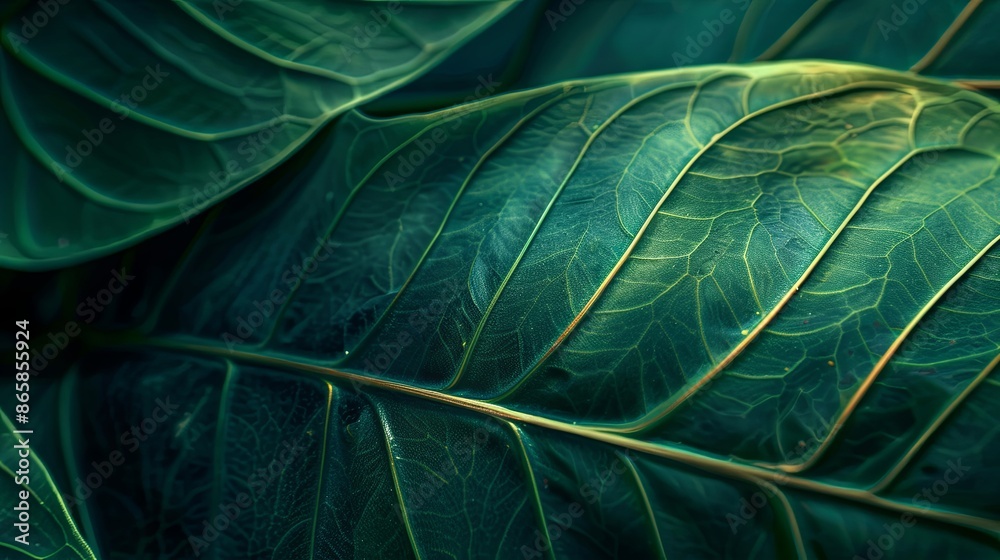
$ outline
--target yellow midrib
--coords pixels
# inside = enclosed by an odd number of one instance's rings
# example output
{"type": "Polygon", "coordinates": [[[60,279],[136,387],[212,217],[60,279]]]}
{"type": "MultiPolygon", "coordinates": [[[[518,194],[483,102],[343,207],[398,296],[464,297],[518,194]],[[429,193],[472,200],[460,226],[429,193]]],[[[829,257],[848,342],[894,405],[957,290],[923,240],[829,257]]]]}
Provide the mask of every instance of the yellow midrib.
{"type": "Polygon", "coordinates": [[[218,346],[194,344],[166,339],[150,339],[133,345],[179,350],[213,356],[223,359],[233,359],[300,373],[334,378],[461,408],[509,421],[515,421],[582,437],[664,458],[714,474],[751,483],[757,480],[764,480],[782,486],[846,500],[938,521],[978,529],[1000,536],[1000,520],[993,520],[956,512],[921,508],[915,505],[884,498],[866,490],[834,485],[732,460],[715,457],[684,449],[648,442],[544,417],[533,415],[493,404],[382,379],[370,378],[360,374],[295,361],[290,359],[234,350],[230,351],[218,346]]]}

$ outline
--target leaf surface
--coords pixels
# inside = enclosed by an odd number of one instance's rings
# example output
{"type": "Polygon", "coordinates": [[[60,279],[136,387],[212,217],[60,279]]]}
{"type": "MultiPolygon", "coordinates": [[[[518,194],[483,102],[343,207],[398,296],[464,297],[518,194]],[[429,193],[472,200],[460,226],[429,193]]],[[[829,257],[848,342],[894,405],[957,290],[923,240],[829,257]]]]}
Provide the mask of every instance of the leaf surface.
{"type": "Polygon", "coordinates": [[[276,181],[266,198],[221,207],[150,305],[153,317],[127,347],[92,356],[79,366],[73,391],[85,404],[111,392],[108,406],[84,408],[90,448],[102,449],[100,432],[117,433],[170,393],[202,395],[181,405],[182,422],[162,428],[136,451],[139,460],[85,506],[107,531],[101,540],[110,551],[132,557],[187,557],[192,549],[164,550],[155,538],[136,543],[114,519],[122,509],[140,512],[151,533],[203,537],[208,558],[298,557],[787,558],[864,557],[871,542],[890,539],[884,557],[996,557],[1000,530],[996,370],[1000,354],[1000,115],[996,101],[940,82],[868,67],[813,62],[707,67],[574,82],[494,98],[436,113],[382,120],[351,111],[329,131],[306,167],[276,181]],[[248,491],[253,503],[210,543],[202,525],[248,491]],[[260,478],[276,460],[280,465],[258,492],[260,478]],[[288,445],[305,448],[286,461],[288,445]]]}
{"type": "Polygon", "coordinates": [[[34,270],[68,265],[115,251],[177,223],[187,221],[277,165],[336,115],[418,76],[510,7],[504,2],[325,3],[306,0],[279,3],[184,1],[153,4],[110,0],[51,4],[49,13],[33,2],[3,20],[3,33],[0,144],[6,163],[0,177],[0,231],[7,235],[0,247],[0,264],[10,268],[34,270]]]}
{"type": "Polygon", "coordinates": [[[0,492],[0,496],[8,506],[0,512],[0,522],[5,528],[5,539],[0,544],[5,558],[12,560],[46,558],[54,560],[98,560],[93,551],[82,535],[72,517],[71,510],[62,497],[46,466],[38,457],[39,440],[32,433],[22,434],[14,432],[27,426],[16,427],[4,412],[0,411],[0,492]],[[30,544],[27,548],[14,538],[21,537],[30,544]],[[17,524],[26,524],[27,532],[20,529],[17,524]],[[27,500],[22,500],[22,491],[27,493],[27,500]]]}

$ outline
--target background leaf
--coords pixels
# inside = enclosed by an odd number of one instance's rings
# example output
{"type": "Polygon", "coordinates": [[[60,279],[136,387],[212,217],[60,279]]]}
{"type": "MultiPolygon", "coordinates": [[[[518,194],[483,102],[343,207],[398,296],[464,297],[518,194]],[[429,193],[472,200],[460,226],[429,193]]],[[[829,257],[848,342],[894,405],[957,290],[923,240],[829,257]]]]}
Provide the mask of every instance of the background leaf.
{"type": "Polygon", "coordinates": [[[0,265],[31,270],[67,265],[111,252],[192,217],[274,167],[337,114],[418,76],[508,8],[508,2],[378,2],[360,3],[221,1],[147,3],[97,0],[50,4],[29,3],[4,17],[0,72],[3,76],[0,148],[7,156],[2,176],[0,230],[7,236],[0,246],[0,265]]]}
{"type": "Polygon", "coordinates": [[[549,5],[543,15],[551,44],[540,52],[557,52],[557,48],[584,47],[593,55],[576,58],[588,66],[576,70],[566,64],[533,59],[534,82],[552,79],[543,73],[562,70],[564,78],[722,62],[747,62],[758,60],[824,58],[867,63],[902,70],[912,70],[945,78],[994,80],[1000,77],[990,60],[1000,41],[989,29],[1000,15],[1000,6],[992,2],[953,0],[938,2],[921,1],[805,0],[724,0],[694,3],[634,1],[615,4],[615,25],[609,25],[597,3],[582,3],[571,14],[563,4],[549,5]],[[601,34],[599,40],[583,38],[595,32],[601,34]]]}
{"type": "Polygon", "coordinates": [[[613,3],[565,0],[548,0],[524,3],[425,77],[375,102],[371,109],[387,114],[411,112],[414,105],[442,108],[442,82],[452,75],[465,78],[451,83],[458,101],[477,85],[466,77],[489,69],[506,91],[548,85],[555,81],[719,63],[745,63],[767,60],[825,59],[857,62],[955,80],[992,94],[1000,85],[994,54],[1000,47],[1000,38],[992,31],[1000,17],[1000,4],[975,0],[707,0],[695,2],[648,0],[617,0],[613,3]],[[510,37],[519,37],[517,46],[502,50],[490,46],[507,42],[510,37]],[[503,53],[504,60],[491,64],[482,52],[503,53]]]}

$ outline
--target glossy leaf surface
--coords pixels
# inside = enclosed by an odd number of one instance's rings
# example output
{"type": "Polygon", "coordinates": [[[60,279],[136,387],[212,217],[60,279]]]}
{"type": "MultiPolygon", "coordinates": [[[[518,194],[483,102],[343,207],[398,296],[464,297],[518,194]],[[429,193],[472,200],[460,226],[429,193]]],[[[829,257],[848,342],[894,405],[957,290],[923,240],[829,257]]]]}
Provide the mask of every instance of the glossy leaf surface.
{"type": "Polygon", "coordinates": [[[118,447],[117,434],[171,395],[194,395],[83,508],[93,540],[113,555],[134,557],[285,558],[615,558],[852,558],[885,541],[884,557],[996,557],[1000,522],[995,370],[1000,354],[1000,115],[996,101],[941,83],[872,68],[820,63],[718,66],[570,83],[504,96],[438,113],[379,121],[351,111],[328,134],[307,167],[275,182],[267,200],[224,206],[195,241],[164,290],[151,295],[143,337],[83,361],[66,390],[80,403],[71,440],[97,451],[118,447]],[[204,523],[240,501],[241,492],[253,498],[229,527],[210,539],[204,523]],[[124,511],[148,522],[138,545],[118,516],[124,511]],[[189,544],[167,551],[158,534],[189,544]]]}
{"type": "Polygon", "coordinates": [[[45,12],[36,1],[3,19],[2,83],[0,147],[5,156],[0,178],[0,229],[6,236],[0,247],[0,266],[33,270],[63,266],[107,254],[200,213],[276,166],[334,116],[420,75],[510,6],[502,2],[412,2],[332,3],[303,0],[277,3],[208,1],[151,3],[111,0],[53,2],[45,12]]]}

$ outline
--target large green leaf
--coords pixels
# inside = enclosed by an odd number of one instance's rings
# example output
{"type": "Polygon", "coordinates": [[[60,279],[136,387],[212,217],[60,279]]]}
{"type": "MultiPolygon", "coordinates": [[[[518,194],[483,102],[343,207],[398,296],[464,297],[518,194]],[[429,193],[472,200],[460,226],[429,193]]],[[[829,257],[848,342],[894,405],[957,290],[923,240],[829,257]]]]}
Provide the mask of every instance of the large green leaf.
{"type": "MultiPolygon", "coordinates": [[[[151,318],[126,344],[86,358],[64,390],[80,410],[60,410],[74,430],[64,440],[99,455],[119,446],[117,435],[167,397],[191,394],[169,426],[157,430],[81,509],[91,539],[112,556],[135,558],[233,558],[854,558],[993,558],[1000,554],[1000,446],[995,413],[1000,386],[990,375],[1000,360],[1000,112],[996,101],[943,83],[867,67],[817,62],[705,67],[562,84],[423,115],[379,121],[352,111],[334,126],[303,169],[219,208],[161,289],[139,308],[151,318]],[[251,499],[217,536],[207,526],[242,498],[251,499]],[[134,534],[131,518],[144,519],[140,539],[134,534]]],[[[67,448],[83,476],[91,459],[67,448]]]]}
{"type": "Polygon", "coordinates": [[[197,214],[277,165],[335,115],[418,76],[507,9],[510,2],[406,2],[332,3],[309,0],[282,2],[232,0],[161,2],[50,0],[28,3],[2,20],[3,32],[0,148],[6,161],[0,176],[0,231],[7,235],[0,247],[0,265],[20,269],[39,269],[65,265],[109,253],[197,214]]]}

